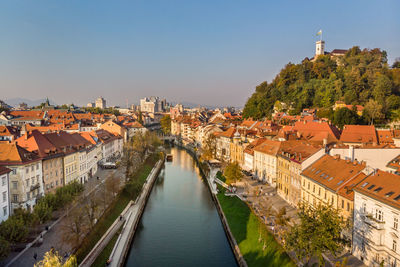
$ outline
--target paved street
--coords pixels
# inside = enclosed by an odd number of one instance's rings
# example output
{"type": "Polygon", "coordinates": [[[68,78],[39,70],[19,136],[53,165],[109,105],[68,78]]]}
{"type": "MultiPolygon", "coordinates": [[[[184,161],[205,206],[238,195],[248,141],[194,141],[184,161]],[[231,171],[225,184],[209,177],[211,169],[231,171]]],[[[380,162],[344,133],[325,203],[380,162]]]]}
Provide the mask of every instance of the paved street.
{"type": "MultiPolygon", "coordinates": [[[[29,248],[29,249],[16,260],[9,266],[32,266],[36,262],[34,258],[34,253],[37,253],[37,259],[38,261],[42,259],[45,252],[49,251],[52,247],[59,252],[61,256],[70,251],[70,247],[62,242],[61,227],[63,219],[61,219],[58,223],[53,226],[43,237],[43,243],[39,246],[29,248]]],[[[109,177],[113,173],[118,177],[124,177],[123,172],[123,168],[121,167],[117,169],[111,169],[103,170],[99,168],[97,173],[85,184],[85,194],[96,192],[102,189],[102,186],[99,186],[99,184],[109,177]],[[99,180],[95,179],[98,175],[99,180]]],[[[5,266],[18,254],[14,252],[4,261],[0,265],[5,266]]],[[[54,223],[54,221],[48,223],[48,225],[54,223]]]]}
{"type": "MultiPolygon", "coordinates": [[[[244,187],[238,188],[237,194],[245,197],[243,197],[253,208],[260,217],[266,216],[267,212],[266,211],[268,206],[271,206],[273,212],[278,212],[282,207],[286,207],[286,213],[290,220],[289,224],[292,225],[298,222],[297,212],[296,208],[290,205],[277,194],[275,189],[267,184],[263,184],[255,180],[253,180],[249,177],[244,176],[242,180],[244,184],[244,187]]],[[[353,266],[365,266],[363,263],[349,253],[345,253],[337,259],[331,255],[327,255],[330,261],[334,261],[344,259],[342,258],[348,257],[348,265],[353,266]]],[[[328,262],[325,266],[331,266],[328,262]]]]}

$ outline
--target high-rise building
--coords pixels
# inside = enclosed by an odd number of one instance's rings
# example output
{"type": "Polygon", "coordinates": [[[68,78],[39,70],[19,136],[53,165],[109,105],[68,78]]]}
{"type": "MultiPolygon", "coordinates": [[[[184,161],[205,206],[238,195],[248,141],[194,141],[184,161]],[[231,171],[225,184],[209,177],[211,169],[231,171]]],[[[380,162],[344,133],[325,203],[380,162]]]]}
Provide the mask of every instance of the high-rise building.
{"type": "Polygon", "coordinates": [[[147,97],[140,100],[140,111],[145,112],[152,113],[161,112],[165,111],[166,105],[167,107],[166,99],[160,99],[159,97],[155,97],[154,96],[150,97],[147,97]]]}
{"type": "Polygon", "coordinates": [[[97,99],[96,99],[95,103],[95,107],[97,107],[101,109],[105,109],[106,107],[106,100],[104,98],[100,97],[97,99]]]}

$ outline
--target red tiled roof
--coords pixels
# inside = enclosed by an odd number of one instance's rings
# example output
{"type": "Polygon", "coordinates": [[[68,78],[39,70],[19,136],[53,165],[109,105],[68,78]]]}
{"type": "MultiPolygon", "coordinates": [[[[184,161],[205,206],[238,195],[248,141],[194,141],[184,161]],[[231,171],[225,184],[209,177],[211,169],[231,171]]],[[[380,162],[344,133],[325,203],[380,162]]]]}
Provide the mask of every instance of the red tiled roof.
{"type": "Polygon", "coordinates": [[[374,125],[345,125],[342,132],[340,139],[341,142],[348,143],[373,143],[377,144],[378,142],[374,125]]]}

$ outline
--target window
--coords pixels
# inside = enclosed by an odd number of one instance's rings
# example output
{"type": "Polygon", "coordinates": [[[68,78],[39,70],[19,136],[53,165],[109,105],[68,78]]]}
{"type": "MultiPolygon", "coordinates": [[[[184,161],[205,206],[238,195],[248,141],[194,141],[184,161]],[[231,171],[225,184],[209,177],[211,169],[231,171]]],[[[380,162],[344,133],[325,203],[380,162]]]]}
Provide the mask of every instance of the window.
{"type": "Polygon", "coordinates": [[[26,179],[26,185],[28,188],[29,184],[29,179],[26,179]]]}
{"type": "Polygon", "coordinates": [[[397,248],[397,242],[398,241],[394,240],[393,239],[392,250],[396,252],[397,248]]]}
{"type": "Polygon", "coordinates": [[[18,187],[18,182],[17,181],[13,181],[12,183],[13,187],[13,189],[17,189],[18,187]]]}
{"type": "Polygon", "coordinates": [[[2,186],[5,186],[6,184],[6,177],[2,177],[2,186]]]}
{"type": "MultiPolygon", "coordinates": [[[[36,182],[39,183],[39,175],[36,175],[36,182]]],[[[52,175],[52,174],[51,173],[51,175],[52,175]]]]}
{"type": "Polygon", "coordinates": [[[324,199],[327,199],[327,194],[325,190],[324,199]]]}
{"type": "Polygon", "coordinates": [[[313,185],[313,193],[315,193],[315,185],[313,185]]]}
{"type": "Polygon", "coordinates": [[[350,204],[351,203],[347,202],[347,211],[350,211],[350,204]]]}
{"type": "Polygon", "coordinates": [[[30,192],[28,192],[26,193],[27,197],[27,200],[30,200],[30,192]]]}
{"type": "Polygon", "coordinates": [[[39,164],[37,162],[36,166],[36,170],[39,170],[39,164]]]}
{"type": "Polygon", "coordinates": [[[13,197],[13,202],[18,202],[18,194],[14,194],[13,197]]]}
{"type": "Polygon", "coordinates": [[[26,167],[26,173],[30,172],[29,171],[29,167],[26,167]]]}
{"type": "Polygon", "coordinates": [[[31,166],[31,171],[34,171],[34,165],[31,166]]]}
{"type": "Polygon", "coordinates": [[[342,200],[342,209],[344,209],[344,200],[342,200]]]}
{"type": "Polygon", "coordinates": [[[7,200],[7,192],[5,192],[7,191],[3,192],[3,202],[6,202],[7,200]]]}
{"type": "Polygon", "coordinates": [[[3,215],[6,216],[7,216],[7,207],[3,207],[3,215]]]}
{"type": "Polygon", "coordinates": [[[398,218],[396,217],[395,216],[393,224],[393,228],[396,230],[398,230],[398,218]]]}
{"type": "Polygon", "coordinates": [[[12,174],[14,174],[15,176],[16,172],[16,168],[11,168],[12,172],[12,174]]]}
{"type": "Polygon", "coordinates": [[[363,210],[362,208],[363,213],[366,213],[366,204],[364,201],[363,206],[363,210]]]}
{"type": "Polygon", "coordinates": [[[383,214],[382,210],[381,210],[377,208],[376,210],[375,217],[378,221],[382,222],[383,220],[383,214]]]}
{"type": "Polygon", "coordinates": [[[318,196],[322,195],[321,194],[321,188],[319,188],[318,191],[318,196]]]}

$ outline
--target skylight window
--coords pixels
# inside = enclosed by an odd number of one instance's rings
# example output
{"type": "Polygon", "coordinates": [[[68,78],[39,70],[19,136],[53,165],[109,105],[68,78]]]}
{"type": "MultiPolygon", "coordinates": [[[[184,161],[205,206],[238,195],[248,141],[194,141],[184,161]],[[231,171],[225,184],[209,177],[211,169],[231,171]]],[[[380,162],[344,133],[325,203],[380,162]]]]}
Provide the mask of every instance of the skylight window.
{"type": "Polygon", "coordinates": [[[375,186],[376,185],[372,185],[370,186],[366,189],[370,190],[374,188],[375,186]]]}
{"type": "Polygon", "coordinates": [[[376,193],[382,190],[383,188],[382,187],[379,187],[373,191],[376,192],[376,193]]]}
{"type": "Polygon", "coordinates": [[[363,183],[361,187],[363,187],[363,188],[370,183],[366,182],[364,184],[363,183]]]}
{"type": "Polygon", "coordinates": [[[322,177],[326,175],[323,173],[319,176],[322,177]]]}
{"type": "Polygon", "coordinates": [[[389,192],[384,196],[388,197],[392,196],[394,193],[395,192],[391,191],[389,192]]]}
{"type": "Polygon", "coordinates": [[[399,199],[400,201],[400,193],[394,200],[398,201],[399,199]]]}
{"type": "Polygon", "coordinates": [[[320,173],[320,170],[317,170],[316,174],[320,173]]]}
{"type": "Polygon", "coordinates": [[[331,177],[327,180],[330,181],[334,178],[332,177],[331,177]]]}
{"type": "Polygon", "coordinates": [[[337,185],[339,185],[343,183],[343,180],[339,181],[337,185]]]}

